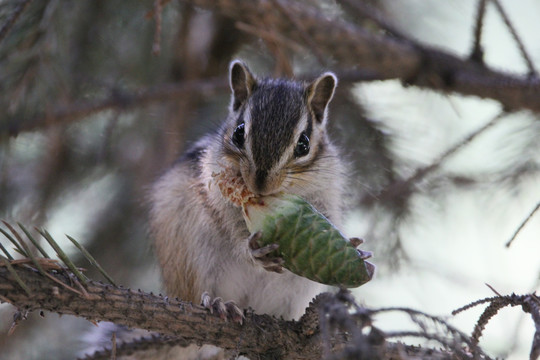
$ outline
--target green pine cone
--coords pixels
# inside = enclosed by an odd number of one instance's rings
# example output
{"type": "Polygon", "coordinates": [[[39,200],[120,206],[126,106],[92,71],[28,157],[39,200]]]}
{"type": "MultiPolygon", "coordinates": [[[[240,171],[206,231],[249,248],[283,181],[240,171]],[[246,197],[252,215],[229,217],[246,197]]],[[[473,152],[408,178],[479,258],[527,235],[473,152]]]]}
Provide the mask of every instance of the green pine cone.
{"type": "Polygon", "coordinates": [[[262,235],[258,242],[260,246],[264,246],[275,243],[280,244],[276,254],[284,259],[284,265],[287,269],[296,274],[323,284],[348,287],[357,287],[369,281],[373,277],[374,265],[361,259],[361,254],[327,218],[319,212],[310,204],[298,196],[285,195],[265,197],[260,202],[244,204],[244,215],[248,229],[253,233],[261,230],[262,235]]]}

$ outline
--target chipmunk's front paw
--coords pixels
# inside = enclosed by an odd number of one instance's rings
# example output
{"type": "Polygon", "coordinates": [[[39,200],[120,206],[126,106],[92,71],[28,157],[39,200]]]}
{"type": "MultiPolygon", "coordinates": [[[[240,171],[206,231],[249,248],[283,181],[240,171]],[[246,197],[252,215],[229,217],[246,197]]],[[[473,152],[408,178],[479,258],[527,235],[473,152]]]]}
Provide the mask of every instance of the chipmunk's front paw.
{"type": "Polygon", "coordinates": [[[279,273],[283,273],[283,266],[284,260],[280,257],[269,255],[280,247],[278,244],[271,244],[261,247],[259,245],[257,241],[262,236],[261,232],[257,232],[252,234],[251,234],[248,240],[248,244],[252,255],[257,262],[261,264],[265,270],[279,273]]]}
{"type": "Polygon", "coordinates": [[[206,308],[209,309],[211,314],[216,314],[224,320],[230,320],[237,323],[241,324],[243,323],[244,315],[243,311],[232,301],[224,302],[221,297],[212,298],[209,293],[205,291],[201,297],[201,305],[206,308]]]}

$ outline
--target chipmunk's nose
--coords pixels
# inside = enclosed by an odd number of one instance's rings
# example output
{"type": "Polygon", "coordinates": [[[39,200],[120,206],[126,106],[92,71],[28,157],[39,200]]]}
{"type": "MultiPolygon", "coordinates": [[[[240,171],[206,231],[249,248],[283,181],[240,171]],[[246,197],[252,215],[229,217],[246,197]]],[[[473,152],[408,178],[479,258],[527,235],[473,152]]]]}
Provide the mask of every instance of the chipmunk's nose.
{"type": "Polygon", "coordinates": [[[262,195],[265,195],[265,191],[267,186],[268,171],[259,169],[257,169],[255,173],[254,184],[255,192],[262,195]]]}
{"type": "Polygon", "coordinates": [[[257,169],[255,172],[251,182],[252,186],[252,191],[256,194],[260,196],[264,196],[273,194],[280,191],[283,181],[283,177],[281,173],[272,171],[271,170],[257,169]]]}

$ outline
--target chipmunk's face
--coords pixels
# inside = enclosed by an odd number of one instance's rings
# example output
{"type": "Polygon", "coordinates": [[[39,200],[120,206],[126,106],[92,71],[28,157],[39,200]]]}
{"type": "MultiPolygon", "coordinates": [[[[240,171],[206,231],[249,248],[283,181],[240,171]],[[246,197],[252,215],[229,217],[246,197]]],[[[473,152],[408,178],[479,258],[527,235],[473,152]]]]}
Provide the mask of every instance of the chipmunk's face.
{"type": "Polygon", "coordinates": [[[282,80],[267,80],[257,81],[243,63],[237,61],[231,64],[230,81],[233,92],[230,115],[223,134],[225,157],[228,163],[240,173],[248,187],[254,194],[267,195],[283,191],[297,193],[296,188],[309,187],[324,155],[326,139],[326,107],[333,94],[336,82],[335,76],[329,73],[322,76],[307,86],[297,82],[282,80]]]}

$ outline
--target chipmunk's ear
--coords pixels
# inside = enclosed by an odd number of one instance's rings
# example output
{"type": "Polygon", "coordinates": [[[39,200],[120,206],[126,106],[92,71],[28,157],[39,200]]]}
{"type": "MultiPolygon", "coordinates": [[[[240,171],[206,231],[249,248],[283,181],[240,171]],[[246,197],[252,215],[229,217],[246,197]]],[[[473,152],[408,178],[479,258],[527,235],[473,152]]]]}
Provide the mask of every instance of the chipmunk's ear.
{"type": "Polygon", "coordinates": [[[237,111],[240,107],[248,98],[251,94],[257,82],[255,77],[254,77],[245,63],[240,60],[235,60],[231,62],[229,70],[230,84],[232,92],[232,101],[231,105],[233,111],[237,111]]]}
{"type": "Polygon", "coordinates": [[[306,90],[307,102],[310,109],[317,123],[320,124],[324,123],[326,118],[326,109],[333,96],[337,83],[337,77],[331,72],[326,72],[307,86],[306,90]]]}

